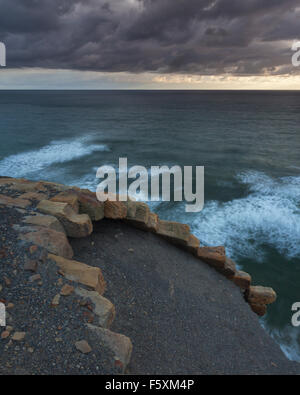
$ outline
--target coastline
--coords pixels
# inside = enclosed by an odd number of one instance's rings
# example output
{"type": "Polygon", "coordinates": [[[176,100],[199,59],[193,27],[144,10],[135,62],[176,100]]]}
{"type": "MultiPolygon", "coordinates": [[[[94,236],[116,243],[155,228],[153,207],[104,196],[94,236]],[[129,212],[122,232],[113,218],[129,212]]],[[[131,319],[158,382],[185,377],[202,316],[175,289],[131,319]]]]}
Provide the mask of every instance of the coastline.
{"type": "MultiPolygon", "coordinates": [[[[111,201],[100,203],[92,192],[49,182],[38,182],[0,177],[0,204],[12,227],[6,233],[13,235],[23,267],[14,262],[16,275],[22,271],[39,274],[40,267],[49,268],[57,266],[58,279],[56,283],[68,280],[66,284],[73,288],[72,294],[78,294],[78,284],[89,292],[98,292],[97,303],[102,315],[96,329],[88,326],[93,324],[90,317],[84,322],[85,332],[97,333],[98,340],[107,350],[107,364],[113,359],[113,369],[124,371],[132,365],[142,374],[141,366],[130,362],[132,347],[136,340],[109,330],[110,324],[121,330],[126,329],[126,313],[121,313],[118,322],[118,312],[129,308],[121,291],[118,298],[116,290],[122,286],[121,277],[109,271],[109,256],[117,254],[117,261],[124,257],[122,267],[127,273],[133,264],[137,273],[139,262],[143,262],[139,279],[149,285],[149,297],[144,300],[144,304],[150,306],[154,293],[164,292],[154,306],[166,301],[166,293],[170,299],[169,319],[173,321],[179,337],[187,332],[176,326],[176,322],[190,318],[189,331],[201,321],[196,301],[205,294],[207,327],[210,333],[211,351],[218,344],[220,333],[217,329],[221,323],[213,321],[214,303],[221,303],[217,308],[218,320],[225,320],[229,328],[233,325],[224,341],[227,347],[236,338],[245,345],[233,348],[229,370],[225,369],[226,361],[216,355],[217,373],[234,373],[245,354],[249,354],[251,347],[258,350],[264,344],[266,355],[259,357],[249,371],[265,373],[288,373],[300,371],[299,365],[286,360],[279,348],[266,334],[244,299],[248,301],[253,311],[260,315],[265,314],[267,305],[275,301],[276,295],[273,289],[251,285],[251,276],[237,270],[233,261],[227,258],[224,247],[199,247],[199,240],[191,234],[188,225],[160,220],[144,203],[129,201],[125,202],[111,201]],[[171,280],[177,269],[180,273],[179,277],[186,276],[185,289],[177,283],[176,277],[171,280]],[[154,260],[164,274],[158,278],[150,272],[154,260]],[[174,296],[179,290],[183,295],[183,300],[174,311],[174,296]],[[127,254],[122,249],[118,232],[126,235],[127,254]],[[106,288],[120,304],[110,301],[103,296],[106,288]],[[252,335],[256,332],[257,340],[252,336],[247,347],[247,328],[252,335]],[[194,279],[199,278],[203,293],[198,289],[194,279]],[[112,343],[122,344],[117,353],[112,343]],[[143,255],[139,241],[148,253],[143,255]],[[161,252],[154,258],[157,248],[162,248],[161,252]],[[206,282],[201,281],[201,273],[206,276],[206,282]],[[88,249],[88,245],[92,245],[93,257],[88,249]],[[100,255],[108,251],[105,261],[100,255]],[[163,286],[166,279],[170,280],[167,287],[163,286]],[[118,341],[112,342],[111,338],[117,336],[118,341]],[[113,287],[111,277],[117,279],[113,287]],[[174,274],[170,262],[176,267],[174,274]],[[276,366],[272,369],[271,358],[276,366]],[[160,292],[156,286],[162,284],[160,292]],[[100,256],[100,263],[94,264],[100,256]],[[107,246],[103,251],[104,240],[107,246]],[[180,261],[185,269],[180,268],[180,261]],[[158,264],[159,256],[162,262],[158,264]],[[131,239],[133,245],[129,247],[131,239]],[[189,300],[193,302],[191,308],[189,300]]],[[[205,368],[198,356],[201,346],[200,342],[198,351],[191,354],[195,363],[192,370],[199,366],[204,370],[211,369],[213,360],[205,368]]],[[[127,287],[138,298],[140,282],[133,279],[127,287]]],[[[196,341],[194,335],[183,341],[192,345],[196,341]]],[[[91,314],[96,317],[97,305],[91,303],[91,314]]],[[[186,373],[181,365],[174,365],[169,372],[173,369],[186,373]]],[[[13,251],[11,257],[3,256],[7,263],[16,259],[13,251]]],[[[14,334],[10,332],[4,340],[9,344],[14,334]]],[[[162,330],[164,325],[162,316],[156,325],[162,330]]],[[[11,240],[6,240],[4,229],[3,251],[7,242],[11,245],[11,240]]],[[[209,335],[204,331],[203,340],[209,335]]],[[[42,287],[47,270],[43,274],[42,287]]],[[[59,316],[59,302],[56,309],[59,316]]],[[[246,373],[246,365],[241,372],[246,373]]],[[[69,296],[61,298],[68,301],[69,296]]],[[[2,293],[7,291],[4,285],[2,293]]]]}

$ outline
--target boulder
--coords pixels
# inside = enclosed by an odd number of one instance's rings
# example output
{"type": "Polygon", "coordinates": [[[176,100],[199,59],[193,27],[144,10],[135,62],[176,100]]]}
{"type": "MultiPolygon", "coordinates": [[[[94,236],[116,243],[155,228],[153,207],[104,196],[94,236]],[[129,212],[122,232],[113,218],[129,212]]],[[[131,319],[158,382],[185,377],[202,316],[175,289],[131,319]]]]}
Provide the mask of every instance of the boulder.
{"type": "Polygon", "coordinates": [[[231,279],[235,276],[237,269],[236,270],[236,265],[234,261],[227,257],[223,266],[224,267],[217,266],[216,269],[219,272],[229,279],[231,279]]]}
{"type": "Polygon", "coordinates": [[[98,327],[91,324],[86,324],[88,328],[94,332],[99,340],[101,347],[101,344],[111,350],[114,355],[116,360],[120,361],[122,364],[122,373],[124,373],[128,364],[129,364],[132,352],[132,342],[127,336],[113,332],[108,329],[98,327]]]}
{"type": "Polygon", "coordinates": [[[250,304],[250,306],[253,312],[257,314],[259,316],[264,316],[266,314],[267,310],[267,306],[264,304],[250,304]]]}
{"type": "Polygon", "coordinates": [[[40,226],[35,226],[31,228],[33,231],[24,234],[20,234],[19,237],[20,239],[25,241],[30,242],[36,245],[44,248],[50,253],[54,254],[59,255],[66,258],[73,258],[73,251],[71,247],[65,234],[52,229],[40,226]]]}
{"type": "Polygon", "coordinates": [[[63,227],[57,218],[53,216],[47,215],[36,215],[34,216],[29,216],[25,217],[24,222],[24,223],[33,225],[42,226],[55,230],[58,232],[65,233],[65,231],[63,227]]]}
{"type": "Polygon", "coordinates": [[[199,247],[197,251],[197,255],[200,259],[216,268],[223,268],[225,264],[226,260],[225,250],[224,246],[219,246],[217,247],[199,247]]]}
{"type": "Polygon", "coordinates": [[[147,228],[148,230],[155,233],[157,232],[159,219],[158,215],[154,213],[150,212],[149,215],[148,219],[147,228]]]}
{"type": "Polygon", "coordinates": [[[43,200],[38,204],[37,209],[42,213],[54,216],[59,219],[63,226],[68,236],[76,238],[85,237],[91,234],[93,230],[92,222],[88,215],[84,214],[76,214],[72,208],[68,203],[54,202],[47,200],[43,200]]]}
{"type": "Polygon", "coordinates": [[[127,202],[111,200],[107,199],[104,203],[104,214],[105,218],[114,219],[125,219],[127,215],[127,202]]]}
{"type": "Polygon", "coordinates": [[[78,214],[79,212],[79,207],[78,198],[76,194],[74,192],[70,191],[64,191],[66,192],[62,192],[51,198],[50,201],[56,202],[60,202],[69,204],[75,212],[76,213],[78,214]]]}
{"type": "Polygon", "coordinates": [[[145,203],[139,202],[134,202],[128,201],[127,204],[127,211],[126,222],[128,222],[132,225],[142,229],[148,229],[148,224],[150,212],[149,206],[145,203]]]}
{"type": "Polygon", "coordinates": [[[0,194],[0,205],[4,205],[10,207],[26,208],[32,204],[31,201],[25,199],[15,198],[10,197],[5,195],[0,194]]]}
{"type": "Polygon", "coordinates": [[[190,235],[186,243],[185,249],[195,255],[197,255],[197,253],[200,243],[199,239],[195,236],[191,234],[190,235]]]}
{"type": "Polygon", "coordinates": [[[75,289],[76,294],[86,299],[90,299],[95,306],[93,312],[97,316],[98,320],[99,326],[106,328],[110,327],[115,317],[115,308],[113,304],[107,299],[102,296],[98,293],[94,291],[88,291],[84,289],[80,288],[75,289]]]}
{"type": "Polygon", "coordinates": [[[277,296],[275,291],[271,288],[270,287],[256,286],[250,286],[245,295],[246,296],[246,300],[252,305],[261,305],[265,304],[267,305],[272,303],[276,301],[277,296]]]}
{"type": "Polygon", "coordinates": [[[64,274],[67,279],[74,281],[87,286],[95,290],[101,295],[103,294],[105,290],[106,284],[101,271],[100,268],[90,266],[83,263],[72,260],[66,259],[60,256],[49,254],[48,258],[55,263],[64,274]]]}
{"type": "Polygon", "coordinates": [[[104,218],[104,203],[99,201],[97,198],[96,193],[90,191],[86,189],[82,190],[77,191],[77,195],[79,203],[79,212],[85,214],[89,215],[92,221],[98,221],[104,218]]]}
{"type": "Polygon", "coordinates": [[[187,225],[176,222],[159,220],[158,223],[158,227],[156,233],[161,236],[162,236],[177,245],[186,246],[190,236],[190,227],[187,225]]]}
{"type": "Polygon", "coordinates": [[[243,271],[237,271],[233,277],[232,276],[232,281],[239,287],[242,289],[249,289],[249,288],[251,284],[251,276],[247,273],[243,271]]]}

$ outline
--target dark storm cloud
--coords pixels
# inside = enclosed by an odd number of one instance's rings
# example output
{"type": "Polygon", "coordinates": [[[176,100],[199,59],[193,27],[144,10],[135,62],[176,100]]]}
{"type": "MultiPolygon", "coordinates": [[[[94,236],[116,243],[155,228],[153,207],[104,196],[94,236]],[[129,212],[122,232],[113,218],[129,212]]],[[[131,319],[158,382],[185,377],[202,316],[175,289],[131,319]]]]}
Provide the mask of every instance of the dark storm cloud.
{"type": "Polygon", "coordinates": [[[206,74],[221,74],[227,71],[238,75],[267,73],[276,74],[297,71],[291,67],[291,50],[282,44],[282,40],[300,40],[300,13],[299,0],[109,0],[0,0],[0,41],[4,41],[7,47],[8,63],[9,67],[31,67],[66,68],[84,70],[140,72],[149,71],[206,74]]]}

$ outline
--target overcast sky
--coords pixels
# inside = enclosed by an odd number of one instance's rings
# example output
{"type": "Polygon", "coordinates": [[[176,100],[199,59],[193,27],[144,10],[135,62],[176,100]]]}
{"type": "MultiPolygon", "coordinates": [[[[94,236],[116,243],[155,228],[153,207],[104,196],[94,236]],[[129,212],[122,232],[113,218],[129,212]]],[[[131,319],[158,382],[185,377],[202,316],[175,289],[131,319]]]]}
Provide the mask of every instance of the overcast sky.
{"type": "Polygon", "coordinates": [[[7,50],[7,68],[0,68],[0,88],[114,88],[138,88],[245,89],[300,89],[300,67],[294,67],[291,62],[293,41],[300,41],[300,0],[64,0],[0,0],[0,41],[5,43],[7,50]]]}

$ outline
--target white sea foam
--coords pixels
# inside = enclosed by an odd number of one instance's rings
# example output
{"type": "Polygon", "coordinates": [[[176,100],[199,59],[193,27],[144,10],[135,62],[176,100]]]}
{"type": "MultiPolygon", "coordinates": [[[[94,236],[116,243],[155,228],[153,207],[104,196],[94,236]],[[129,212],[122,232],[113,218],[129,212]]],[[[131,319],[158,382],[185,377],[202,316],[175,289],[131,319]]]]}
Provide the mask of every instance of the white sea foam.
{"type": "Polygon", "coordinates": [[[300,362],[300,344],[299,329],[288,325],[283,328],[279,329],[275,328],[270,329],[263,319],[261,322],[266,331],[269,332],[270,336],[279,344],[282,351],[289,359],[293,361],[300,362]]]}
{"type": "Polygon", "coordinates": [[[233,257],[245,256],[258,260],[263,260],[263,251],[259,246],[266,244],[276,249],[287,258],[300,257],[300,177],[287,177],[275,180],[261,172],[246,172],[237,176],[240,183],[248,185],[249,191],[248,196],[223,203],[215,201],[208,202],[200,214],[191,224],[194,231],[201,240],[208,245],[225,245],[229,254],[233,257]]]}
{"type": "Polygon", "coordinates": [[[15,177],[28,177],[33,173],[43,170],[54,164],[67,162],[90,154],[96,151],[108,151],[109,149],[106,145],[98,144],[94,144],[89,137],[76,138],[78,139],[69,140],[53,141],[49,144],[37,150],[29,151],[24,152],[9,156],[0,161],[0,174],[15,177]]]}

